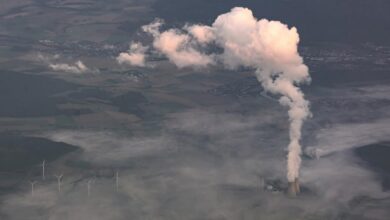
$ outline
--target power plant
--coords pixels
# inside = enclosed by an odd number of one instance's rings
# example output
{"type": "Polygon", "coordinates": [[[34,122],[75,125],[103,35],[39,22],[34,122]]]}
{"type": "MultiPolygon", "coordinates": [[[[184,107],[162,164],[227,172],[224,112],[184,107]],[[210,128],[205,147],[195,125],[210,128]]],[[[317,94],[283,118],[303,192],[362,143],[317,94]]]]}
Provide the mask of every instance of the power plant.
{"type": "MultiPolygon", "coordinates": [[[[295,197],[299,194],[301,193],[301,189],[298,178],[293,182],[288,182],[286,186],[286,182],[282,180],[277,178],[275,179],[262,179],[261,183],[261,187],[264,191],[272,193],[285,193],[289,196],[291,197],[295,197]]],[[[305,188],[304,190],[305,194],[309,191],[305,188]]]]}

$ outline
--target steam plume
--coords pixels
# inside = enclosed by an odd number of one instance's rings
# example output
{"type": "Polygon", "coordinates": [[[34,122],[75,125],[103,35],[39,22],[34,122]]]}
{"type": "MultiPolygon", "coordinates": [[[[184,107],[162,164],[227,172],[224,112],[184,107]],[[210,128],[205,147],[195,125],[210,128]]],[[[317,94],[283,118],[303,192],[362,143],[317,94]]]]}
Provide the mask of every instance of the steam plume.
{"type": "Polygon", "coordinates": [[[133,42],[130,44],[130,48],[128,52],[124,52],[120,53],[116,59],[119,64],[128,64],[134,66],[144,67],[145,65],[145,52],[147,49],[148,48],[141,45],[143,44],[139,43],[133,42]]]}
{"type": "Polygon", "coordinates": [[[54,61],[58,60],[60,57],[60,55],[49,56],[45,56],[39,53],[37,59],[47,64],[49,68],[55,71],[61,71],[69,73],[74,73],[78,74],[83,73],[90,71],[92,72],[96,72],[99,70],[93,70],[89,69],[80,59],[72,64],[53,62],[54,61]]]}
{"type": "Polygon", "coordinates": [[[251,10],[246,8],[236,7],[229,12],[218,16],[211,26],[203,25],[186,25],[181,29],[171,29],[160,32],[161,26],[165,23],[161,20],[157,20],[149,25],[143,26],[143,30],[153,36],[153,47],[162,54],[167,56],[170,61],[180,68],[192,66],[201,67],[219,63],[230,69],[235,69],[239,67],[245,67],[253,69],[258,80],[266,91],[281,96],[279,100],[280,104],[289,108],[288,114],[290,121],[290,142],[288,146],[289,153],[287,158],[288,168],[287,179],[291,182],[295,182],[299,176],[299,170],[301,162],[301,147],[300,143],[303,121],[311,115],[309,105],[298,85],[311,82],[308,69],[298,51],[299,36],[295,27],[290,28],[281,22],[255,18],[251,10]],[[206,52],[209,46],[220,48],[222,52],[206,52]]]}
{"type": "Polygon", "coordinates": [[[73,73],[83,73],[89,70],[87,66],[81,61],[79,60],[72,65],[72,64],[59,63],[55,64],[49,64],[49,66],[52,70],[57,71],[61,71],[73,73]]]}

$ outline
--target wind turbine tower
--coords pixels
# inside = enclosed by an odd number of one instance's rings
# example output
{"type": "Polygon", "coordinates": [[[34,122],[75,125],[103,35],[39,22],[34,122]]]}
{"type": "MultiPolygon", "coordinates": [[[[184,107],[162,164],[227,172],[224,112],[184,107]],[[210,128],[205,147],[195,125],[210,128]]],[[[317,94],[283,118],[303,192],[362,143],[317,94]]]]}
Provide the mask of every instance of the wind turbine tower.
{"type": "Polygon", "coordinates": [[[94,181],[91,179],[87,181],[87,192],[88,198],[90,196],[91,192],[91,183],[94,181]]]}
{"type": "Polygon", "coordinates": [[[116,187],[116,192],[118,192],[119,186],[119,171],[116,171],[115,179],[116,187]]]}
{"type": "Polygon", "coordinates": [[[55,175],[55,176],[57,179],[58,193],[62,192],[61,191],[61,182],[63,175],[64,174],[59,174],[61,175],[55,175]]]}
{"type": "Polygon", "coordinates": [[[31,194],[32,198],[34,195],[34,185],[38,182],[34,181],[30,181],[31,189],[31,194]]]}
{"type": "Polygon", "coordinates": [[[45,160],[43,160],[42,165],[42,180],[45,180],[45,160]]]}

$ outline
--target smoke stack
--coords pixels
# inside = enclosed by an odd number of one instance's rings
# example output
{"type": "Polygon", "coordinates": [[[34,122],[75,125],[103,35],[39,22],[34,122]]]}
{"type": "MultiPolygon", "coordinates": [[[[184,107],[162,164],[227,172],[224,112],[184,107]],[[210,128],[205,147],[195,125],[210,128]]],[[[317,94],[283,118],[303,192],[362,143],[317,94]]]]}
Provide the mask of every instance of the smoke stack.
{"type": "Polygon", "coordinates": [[[299,181],[297,177],[294,182],[289,182],[288,189],[288,193],[290,196],[294,196],[294,197],[301,192],[300,191],[299,181]]]}

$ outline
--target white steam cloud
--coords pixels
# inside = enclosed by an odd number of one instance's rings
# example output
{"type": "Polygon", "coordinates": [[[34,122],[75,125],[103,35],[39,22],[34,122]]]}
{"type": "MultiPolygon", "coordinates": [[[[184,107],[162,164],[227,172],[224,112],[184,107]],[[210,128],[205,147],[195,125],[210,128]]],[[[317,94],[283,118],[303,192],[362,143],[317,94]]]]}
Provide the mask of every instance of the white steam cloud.
{"type": "MultiPolygon", "coordinates": [[[[160,52],[168,57],[168,59],[178,67],[181,68],[191,66],[198,66],[203,67],[214,63],[213,57],[202,52],[197,48],[199,41],[196,41],[195,38],[177,29],[170,29],[160,33],[159,28],[163,25],[163,21],[157,20],[149,25],[143,26],[143,30],[148,33],[152,35],[154,39],[153,43],[153,47],[160,52]]],[[[208,36],[199,34],[198,39],[202,39],[201,43],[202,42],[206,42],[208,36]]],[[[200,32],[204,31],[202,27],[200,32]]]]}
{"type": "Polygon", "coordinates": [[[303,121],[311,115],[309,108],[309,102],[305,100],[304,95],[298,85],[304,83],[310,83],[311,79],[307,68],[298,52],[299,35],[295,27],[290,28],[281,22],[255,18],[251,10],[246,8],[236,7],[229,12],[219,16],[211,26],[203,25],[186,25],[181,29],[170,29],[163,31],[159,30],[164,23],[161,19],[143,27],[143,31],[152,35],[154,49],[164,55],[179,68],[188,67],[205,67],[219,63],[230,69],[245,67],[254,69],[256,77],[266,91],[282,96],[279,100],[280,104],[289,108],[288,114],[290,121],[290,142],[288,147],[289,151],[287,160],[288,166],[287,179],[292,182],[299,177],[299,172],[301,161],[301,147],[300,143],[303,121]],[[219,48],[223,52],[210,52],[213,47],[219,48]]]}
{"type": "Polygon", "coordinates": [[[83,73],[88,71],[89,69],[81,60],[77,61],[73,64],[59,63],[53,64],[49,64],[49,66],[52,70],[57,71],[62,71],[72,73],[83,73]]]}
{"type": "Polygon", "coordinates": [[[80,60],[77,61],[72,64],[54,62],[52,61],[60,59],[60,55],[49,56],[45,56],[41,54],[38,54],[37,59],[47,64],[49,68],[55,71],[61,71],[69,73],[78,73],[76,74],[84,73],[89,71],[93,72],[97,72],[99,70],[92,70],[89,68],[80,60]]]}
{"type": "Polygon", "coordinates": [[[145,53],[147,49],[147,47],[145,47],[140,43],[133,42],[130,44],[130,48],[128,52],[124,52],[120,53],[116,59],[119,64],[127,64],[133,66],[145,67],[145,53]]]}

